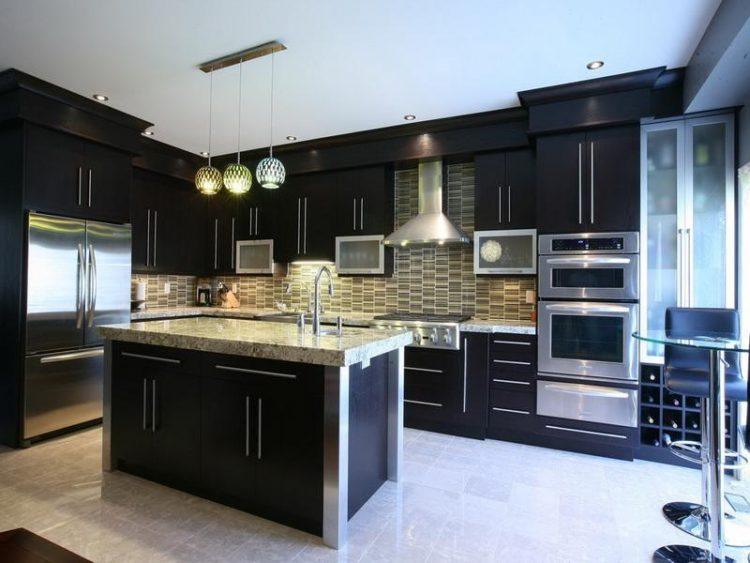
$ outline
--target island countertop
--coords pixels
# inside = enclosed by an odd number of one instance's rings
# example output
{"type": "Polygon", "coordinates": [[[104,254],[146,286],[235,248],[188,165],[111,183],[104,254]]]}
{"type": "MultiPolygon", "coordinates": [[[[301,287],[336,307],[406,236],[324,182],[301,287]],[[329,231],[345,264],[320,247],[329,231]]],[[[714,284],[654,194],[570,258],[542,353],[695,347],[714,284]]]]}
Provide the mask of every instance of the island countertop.
{"type": "Polygon", "coordinates": [[[313,335],[310,326],[306,326],[304,333],[300,333],[296,325],[292,324],[213,317],[197,317],[168,320],[126,323],[99,327],[100,334],[106,339],[120,341],[251,357],[342,367],[359,363],[408,345],[413,341],[409,331],[345,327],[341,335],[313,335]]]}

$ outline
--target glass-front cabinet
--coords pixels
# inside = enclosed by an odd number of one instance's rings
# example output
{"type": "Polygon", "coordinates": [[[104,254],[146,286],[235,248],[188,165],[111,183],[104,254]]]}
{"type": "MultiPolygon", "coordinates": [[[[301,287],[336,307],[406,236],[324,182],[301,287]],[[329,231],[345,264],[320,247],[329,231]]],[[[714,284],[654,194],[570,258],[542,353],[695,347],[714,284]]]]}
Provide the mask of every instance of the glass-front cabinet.
{"type": "MultiPolygon", "coordinates": [[[[665,308],[672,306],[715,307],[735,307],[735,294],[734,125],[734,117],[729,113],[645,124],[641,129],[641,308],[641,330],[664,329],[665,308]]],[[[643,343],[641,347],[641,362],[662,362],[663,348],[658,345],[643,343]]]]}

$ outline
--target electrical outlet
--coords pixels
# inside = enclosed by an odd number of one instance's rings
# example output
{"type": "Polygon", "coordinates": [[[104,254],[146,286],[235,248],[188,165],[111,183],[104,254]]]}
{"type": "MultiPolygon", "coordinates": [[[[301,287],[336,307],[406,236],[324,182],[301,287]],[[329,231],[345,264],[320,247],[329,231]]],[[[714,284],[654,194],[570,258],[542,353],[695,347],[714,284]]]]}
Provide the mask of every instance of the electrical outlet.
{"type": "Polygon", "coordinates": [[[171,290],[171,283],[169,282],[165,282],[164,284],[163,293],[166,295],[170,294],[171,290]]]}

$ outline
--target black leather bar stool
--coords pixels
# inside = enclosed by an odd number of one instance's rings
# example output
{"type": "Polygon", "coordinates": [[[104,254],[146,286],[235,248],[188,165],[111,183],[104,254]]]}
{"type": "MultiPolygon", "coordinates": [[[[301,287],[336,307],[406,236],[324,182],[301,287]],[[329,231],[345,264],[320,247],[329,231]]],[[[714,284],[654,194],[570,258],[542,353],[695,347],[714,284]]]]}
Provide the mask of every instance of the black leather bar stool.
{"type": "MultiPolygon", "coordinates": [[[[679,346],[666,345],[664,371],[666,387],[669,391],[680,394],[700,397],[701,411],[701,443],[690,441],[676,441],[670,447],[673,453],[679,457],[702,465],[702,504],[683,502],[670,502],[663,507],[663,512],[668,521],[684,531],[700,539],[709,540],[709,511],[711,490],[707,452],[711,446],[708,419],[710,394],[709,385],[709,355],[708,351],[679,346]]],[[[690,338],[706,334],[723,334],[726,338],[737,339],[740,333],[738,313],[733,309],[668,308],[666,312],[665,329],[672,337],[690,338]]],[[[732,401],[748,401],[748,382],[742,378],[738,352],[726,352],[724,356],[724,399],[732,401]]],[[[750,546],[750,528],[728,514],[724,514],[724,545],[741,547],[750,546]]],[[[734,452],[727,452],[727,456],[738,457],[734,452]]],[[[724,428],[718,436],[724,436],[724,428]]]]}

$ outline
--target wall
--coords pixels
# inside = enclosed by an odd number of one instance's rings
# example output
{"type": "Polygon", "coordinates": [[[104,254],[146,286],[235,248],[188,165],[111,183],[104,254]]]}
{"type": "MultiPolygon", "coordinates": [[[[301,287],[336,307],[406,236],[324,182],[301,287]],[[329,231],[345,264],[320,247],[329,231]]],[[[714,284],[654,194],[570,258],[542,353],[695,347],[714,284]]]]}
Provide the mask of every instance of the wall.
{"type": "MultiPolygon", "coordinates": [[[[397,310],[402,311],[440,313],[463,313],[483,318],[518,320],[530,320],[532,305],[525,303],[526,291],[535,289],[535,277],[476,277],[473,273],[473,247],[469,245],[455,246],[395,249],[394,277],[334,277],[334,295],[332,299],[323,291],[323,304],[326,309],[334,311],[377,314],[397,310]]],[[[290,264],[286,277],[254,276],[230,276],[198,280],[181,276],[139,276],[148,279],[148,306],[173,306],[193,304],[188,287],[195,291],[195,283],[215,283],[221,280],[229,286],[237,282],[239,298],[244,307],[273,308],[276,301],[293,308],[307,308],[308,292],[318,265],[290,264]],[[177,289],[169,297],[152,292],[162,287],[165,280],[177,284],[177,289]],[[291,293],[286,295],[284,289],[291,282],[291,293]]],[[[471,236],[474,229],[474,163],[449,165],[447,183],[447,215],[471,236]]],[[[416,214],[418,206],[417,168],[396,171],[395,188],[395,220],[397,227],[416,214]]]]}

